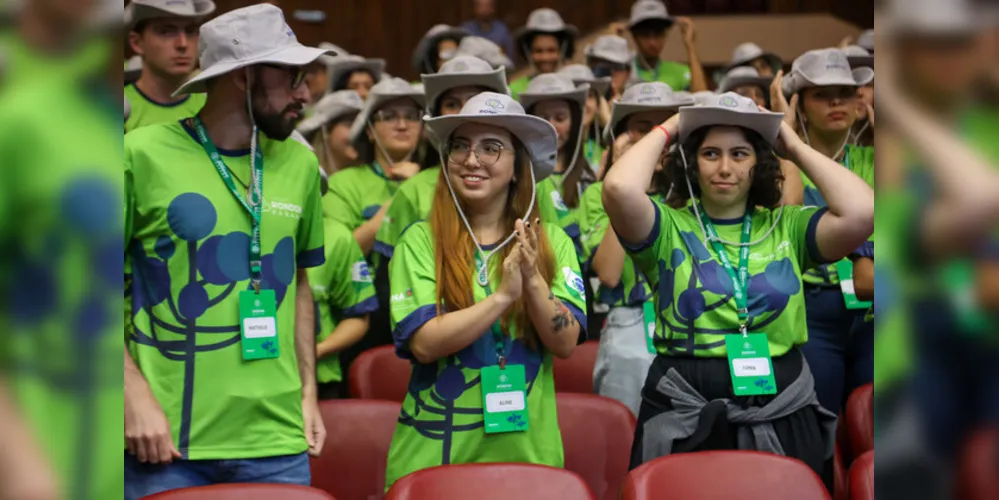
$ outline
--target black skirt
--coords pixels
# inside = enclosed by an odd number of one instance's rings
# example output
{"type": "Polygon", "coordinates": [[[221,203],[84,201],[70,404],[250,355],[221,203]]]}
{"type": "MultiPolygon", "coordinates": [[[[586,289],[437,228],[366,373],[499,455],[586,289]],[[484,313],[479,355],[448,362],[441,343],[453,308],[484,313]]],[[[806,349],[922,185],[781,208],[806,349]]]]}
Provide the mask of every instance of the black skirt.
{"type": "MultiPolygon", "coordinates": [[[[748,407],[764,407],[777,396],[734,396],[727,358],[699,358],[658,355],[650,368],[642,394],[642,401],[632,449],[631,470],[642,464],[644,427],[647,421],[660,414],[674,410],[668,397],[657,390],[658,383],[670,368],[674,369],[698,392],[709,402],[701,411],[698,425],[693,435],[688,438],[674,441],[671,454],[713,450],[738,450],[738,425],[729,423],[725,404],[719,399],[728,399],[748,407]]],[[[821,431],[819,415],[813,407],[807,407],[784,418],[771,421],[786,456],[801,460],[816,472],[831,491],[833,483],[833,459],[825,457],[826,447],[821,431]]],[[[803,367],[803,358],[798,349],[794,348],[783,356],[773,359],[774,374],[778,391],[782,391],[797,379],[803,367]]]]}

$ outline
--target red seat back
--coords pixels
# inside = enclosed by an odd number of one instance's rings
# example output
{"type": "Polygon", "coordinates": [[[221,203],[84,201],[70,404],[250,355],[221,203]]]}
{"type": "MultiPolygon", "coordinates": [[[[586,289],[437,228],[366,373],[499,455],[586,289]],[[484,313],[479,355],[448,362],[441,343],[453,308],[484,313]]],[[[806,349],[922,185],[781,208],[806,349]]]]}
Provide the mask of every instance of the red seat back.
{"type": "Polygon", "coordinates": [[[420,470],[398,480],[387,493],[386,500],[517,500],[551,500],[556,499],[595,500],[586,483],[579,475],[567,470],[531,464],[500,463],[490,464],[473,464],[449,465],[420,470]]]}
{"type": "Polygon", "coordinates": [[[874,449],[873,398],[873,384],[866,384],[854,390],[849,397],[846,408],[846,424],[850,439],[850,457],[857,457],[866,452],[874,449]]]}
{"type": "Polygon", "coordinates": [[[327,434],[321,456],[311,460],[312,485],[331,494],[340,500],[368,500],[383,497],[385,485],[385,474],[388,451],[400,411],[401,404],[389,401],[367,400],[333,400],[320,402],[320,406],[327,434]]]}
{"type": "Polygon", "coordinates": [[[567,359],[553,358],[553,376],[557,393],[573,393],[594,394],[593,375],[599,345],[599,341],[591,340],[575,347],[571,356],[567,359]]]}
{"type": "Polygon", "coordinates": [[[251,484],[233,483],[173,490],[145,497],[143,500],[272,500],[276,499],[287,500],[336,500],[332,496],[318,489],[296,485],[266,484],[255,483],[251,484]]]}
{"type": "Polygon", "coordinates": [[[958,498],[962,500],[991,500],[996,498],[999,491],[999,445],[999,428],[982,429],[973,435],[964,448],[960,461],[959,468],[958,498]]]}
{"type": "Polygon", "coordinates": [[[848,472],[843,462],[841,445],[839,441],[835,442],[834,458],[834,492],[833,494],[834,500],[849,500],[849,481],[848,472]]]}
{"type": "Polygon", "coordinates": [[[627,407],[612,399],[590,394],[556,393],[559,424],[563,443],[566,469],[577,473],[585,479],[598,500],[617,500],[621,485],[628,471],[632,443],[636,425],[635,417],[627,407]]]}
{"type": "Polygon", "coordinates": [[[750,451],[706,451],[666,456],[649,462],[631,471],[625,481],[622,493],[622,500],[659,500],[665,498],[673,498],[687,500],[734,500],[757,499],[780,500],[830,500],[829,494],[819,476],[801,461],[772,454],[750,451]]]}
{"type": "Polygon", "coordinates": [[[349,370],[350,393],[352,397],[362,399],[378,399],[391,401],[402,402],[407,392],[411,371],[411,362],[400,358],[396,355],[394,346],[389,345],[372,348],[363,352],[352,363],[349,370]]]}
{"type": "Polygon", "coordinates": [[[850,470],[850,500],[875,500],[874,479],[874,450],[866,452],[855,459],[850,470]]]}

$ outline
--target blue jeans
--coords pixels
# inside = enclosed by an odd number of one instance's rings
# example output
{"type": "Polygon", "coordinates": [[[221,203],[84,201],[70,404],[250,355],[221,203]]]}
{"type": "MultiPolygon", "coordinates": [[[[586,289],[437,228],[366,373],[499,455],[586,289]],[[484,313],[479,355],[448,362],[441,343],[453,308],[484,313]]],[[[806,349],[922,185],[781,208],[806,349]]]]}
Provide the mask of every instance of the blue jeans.
{"type": "Polygon", "coordinates": [[[806,285],[804,291],[807,318],[808,342],[801,348],[814,375],[816,393],[820,403],[826,409],[838,415],[852,389],[873,381],[874,355],[873,339],[874,331],[873,324],[862,321],[867,310],[847,310],[840,287],[815,287],[806,285]]]}
{"type": "Polygon", "coordinates": [[[149,495],[175,489],[225,483],[270,483],[291,484],[309,486],[311,482],[310,463],[306,453],[294,455],[255,459],[233,460],[208,460],[190,461],[176,460],[169,464],[142,464],[132,455],[125,453],[124,459],[125,463],[124,478],[125,500],[138,500],[149,495]]]}

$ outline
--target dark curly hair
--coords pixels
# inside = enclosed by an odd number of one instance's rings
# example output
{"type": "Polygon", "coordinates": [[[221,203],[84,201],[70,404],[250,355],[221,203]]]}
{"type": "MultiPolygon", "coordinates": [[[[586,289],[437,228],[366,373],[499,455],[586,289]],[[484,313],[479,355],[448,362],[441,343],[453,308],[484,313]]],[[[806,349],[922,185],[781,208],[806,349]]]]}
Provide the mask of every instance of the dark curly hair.
{"type": "MultiPolygon", "coordinates": [[[[752,146],[757,157],[757,163],[750,169],[751,183],[747,203],[748,207],[776,208],[781,203],[784,178],[779,159],[773,151],[772,146],[763,139],[757,132],[739,127],[746,139],[752,146]]],[[[670,152],[667,157],[665,171],[671,187],[667,202],[672,208],[683,208],[691,197],[684,177],[684,165],[679,149],[670,152]]],[[[697,159],[699,150],[708,133],[715,126],[707,126],[696,130],[688,136],[687,141],[678,147],[682,147],[690,166],[689,177],[695,198],[700,198],[701,194],[698,176],[699,170],[697,159]]]]}

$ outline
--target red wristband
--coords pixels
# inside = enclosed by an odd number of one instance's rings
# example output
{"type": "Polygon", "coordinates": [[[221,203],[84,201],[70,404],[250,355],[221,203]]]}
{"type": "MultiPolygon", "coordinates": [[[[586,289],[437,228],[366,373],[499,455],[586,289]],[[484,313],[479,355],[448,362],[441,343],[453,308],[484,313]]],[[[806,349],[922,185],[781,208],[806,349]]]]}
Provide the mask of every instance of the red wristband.
{"type": "Polygon", "coordinates": [[[656,125],[655,128],[660,129],[666,136],[666,144],[668,145],[671,139],[671,135],[670,134],[665,126],[660,124],[661,125],[656,125]]]}

